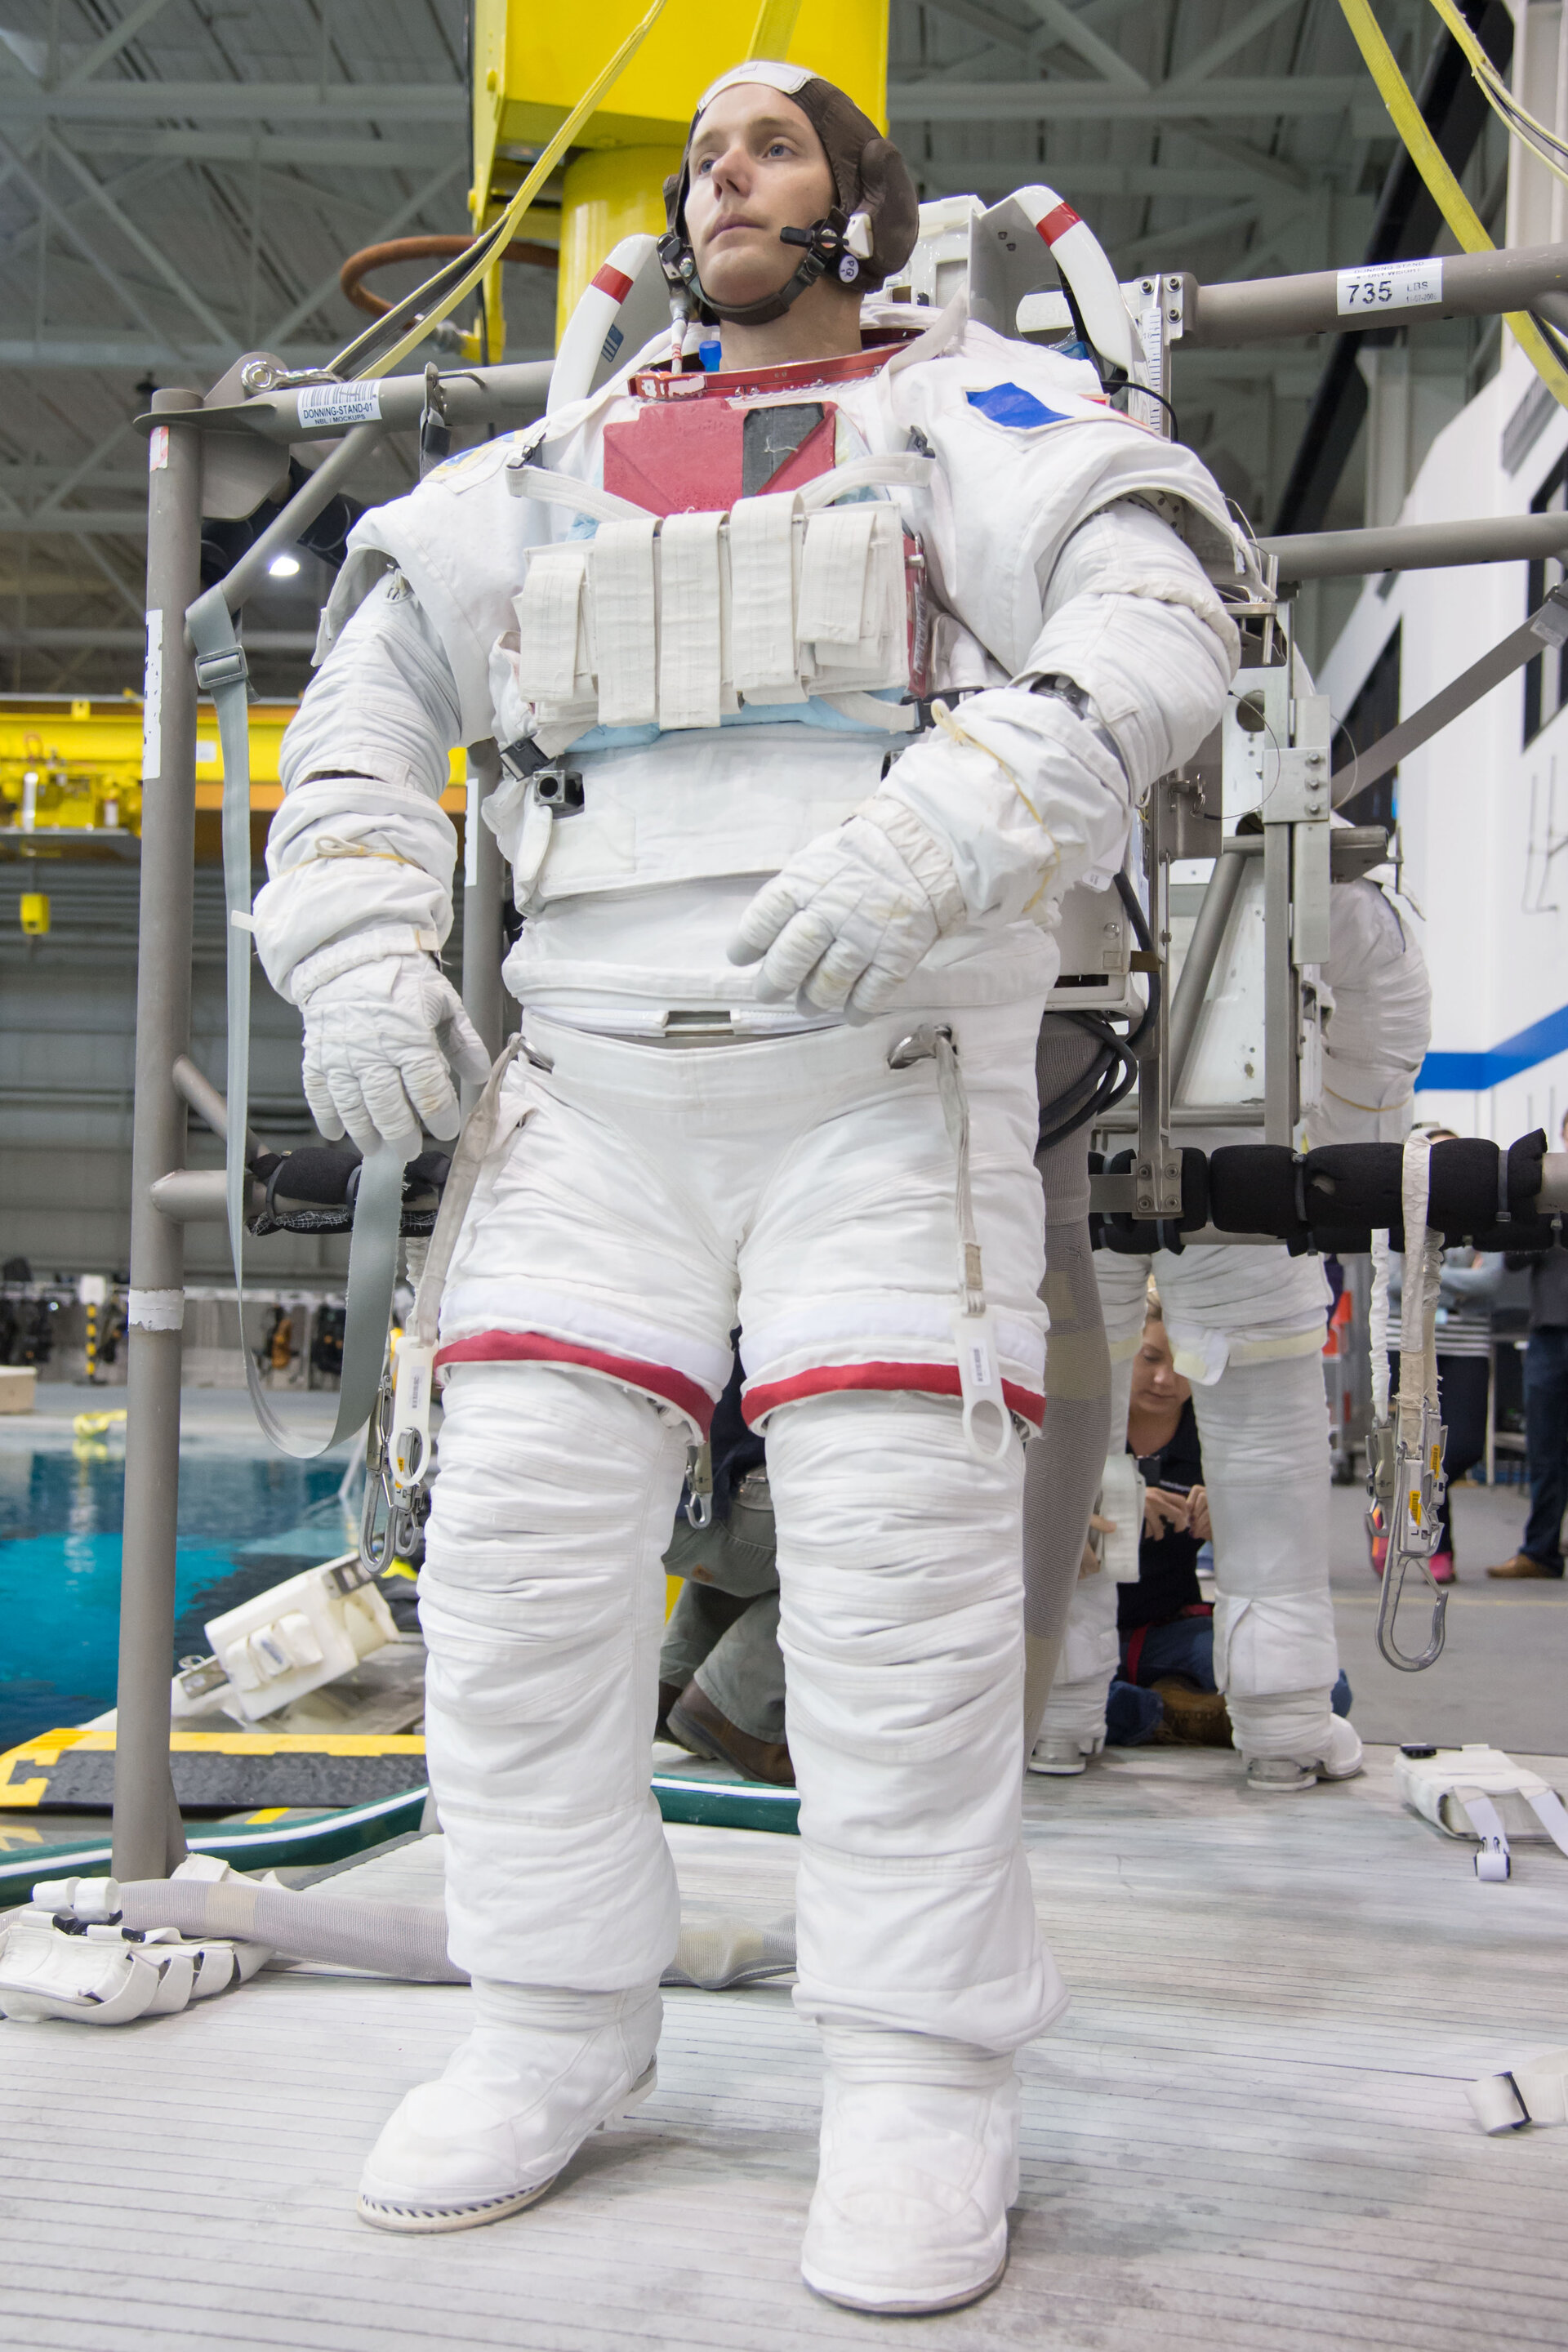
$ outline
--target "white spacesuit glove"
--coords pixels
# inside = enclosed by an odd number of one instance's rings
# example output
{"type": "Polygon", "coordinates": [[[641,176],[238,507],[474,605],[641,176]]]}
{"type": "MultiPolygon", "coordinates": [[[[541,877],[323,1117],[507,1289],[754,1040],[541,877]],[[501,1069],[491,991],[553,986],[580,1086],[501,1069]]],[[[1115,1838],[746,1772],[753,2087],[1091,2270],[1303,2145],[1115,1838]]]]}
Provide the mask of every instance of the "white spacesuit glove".
{"type": "Polygon", "coordinates": [[[888,795],[877,795],[838,829],[810,843],[751,900],[727,953],[733,963],[761,963],[754,993],[761,1003],[798,998],[802,1006],[868,1017],[879,1011],[939,938],[966,920],[965,902],[944,846],[904,804],[888,795]]]}
{"type": "Polygon", "coordinates": [[[426,955],[388,953],[310,984],[308,964],[294,974],[294,993],[306,1016],[302,1081],[307,1100],[321,1135],[335,1140],[346,1132],[366,1155],[381,1141],[406,1147],[417,1139],[421,1124],[443,1139],[458,1135],[461,1116],[452,1076],[479,1083],[489,1074],[489,1057],[451,985],[426,955]]]}

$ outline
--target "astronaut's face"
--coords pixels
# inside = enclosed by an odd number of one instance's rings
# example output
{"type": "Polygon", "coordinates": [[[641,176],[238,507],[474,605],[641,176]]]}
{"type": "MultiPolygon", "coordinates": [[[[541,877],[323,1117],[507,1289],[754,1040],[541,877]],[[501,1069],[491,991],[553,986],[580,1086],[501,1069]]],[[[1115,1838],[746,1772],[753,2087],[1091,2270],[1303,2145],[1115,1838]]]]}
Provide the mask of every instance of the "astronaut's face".
{"type": "Polygon", "coordinates": [[[690,152],[690,178],[685,210],[688,233],[702,285],[718,301],[740,307],[775,293],[789,280],[801,258],[801,249],[779,242],[784,226],[807,228],[829,213],[838,199],[823,146],[806,116],[791,100],[764,84],[740,84],[722,91],[703,114],[690,152]]]}

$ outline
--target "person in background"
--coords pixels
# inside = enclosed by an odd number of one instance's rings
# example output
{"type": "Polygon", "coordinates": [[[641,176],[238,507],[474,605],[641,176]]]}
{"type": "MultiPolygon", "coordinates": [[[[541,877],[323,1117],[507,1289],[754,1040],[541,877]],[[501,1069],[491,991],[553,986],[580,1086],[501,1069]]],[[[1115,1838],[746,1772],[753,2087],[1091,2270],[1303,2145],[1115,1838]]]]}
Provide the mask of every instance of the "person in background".
{"type": "MultiPolygon", "coordinates": [[[[1457,1580],[1451,1516],[1451,1488],[1482,1458],[1485,1451],[1490,1374],[1491,1307],[1504,1271],[1503,1255],[1462,1244],[1445,1250],[1436,1329],[1439,1409],[1447,1434],[1445,1463],[1448,1484],[1442,1505],[1438,1548],[1428,1564],[1436,1582],[1447,1584],[1457,1580]]],[[[1373,1572],[1381,1579],[1386,1558],[1387,1536],[1373,1525],[1368,1514],[1373,1572]]],[[[1397,1253],[1391,1259],[1391,1305],[1401,1300],[1404,1260],[1397,1253]]],[[[1392,1391],[1397,1394],[1399,1332],[1391,1328],[1392,1391]]],[[[1427,1130],[1432,1143],[1455,1139],[1454,1130],[1435,1127],[1427,1130]]]]}
{"type": "Polygon", "coordinates": [[[1232,1731],[1225,1701],[1215,1689],[1213,1664],[1213,1606],[1202,1599],[1195,1566],[1200,1548],[1213,1538],[1190,1381],[1176,1372],[1159,1301],[1151,1295],[1148,1318],[1133,1365],[1126,1447],[1136,1457],[1145,1487],[1138,1580],[1119,1588],[1116,1617],[1121,1657],[1106,1706],[1107,1743],[1117,1747],[1162,1740],[1230,1747],[1232,1731]]]}
{"type": "Polygon", "coordinates": [[[667,1624],[660,1654],[658,1735],[703,1758],[728,1762],[748,1779],[790,1787],[795,1779],[785,1736],[785,1673],[778,1639],[780,1599],[775,1528],[762,1434],[749,1431],[742,1412],[739,1362],[713,1418],[710,1442],[712,1465],[711,1523],[694,1527],[684,1506],[662,1563],[668,1575],[685,1580],[667,1624]]]}
{"type": "MultiPolygon", "coordinates": [[[[1520,1549],[1508,1559],[1486,1571],[1490,1579],[1563,1579],[1563,1571],[1561,1528],[1568,1499],[1568,1250],[1557,1244],[1542,1255],[1509,1255],[1504,1262],[1510,1271],[1530,1271],[1530,1320],[1524,1370],[1527,1462],[1532,1505],[1520,1549]]],[[[1560,1129],[1561,1146],[1568,1150],[1568,1118],[1566,1115],[1560,1129]]]]}

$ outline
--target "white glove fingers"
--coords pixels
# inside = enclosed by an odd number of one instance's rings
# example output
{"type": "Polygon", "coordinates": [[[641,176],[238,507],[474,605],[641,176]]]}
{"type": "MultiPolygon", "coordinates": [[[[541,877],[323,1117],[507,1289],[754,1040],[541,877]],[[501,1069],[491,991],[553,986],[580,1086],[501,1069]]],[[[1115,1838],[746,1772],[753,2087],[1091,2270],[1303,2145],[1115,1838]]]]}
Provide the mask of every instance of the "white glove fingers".
{"type": "Polygon", "coordinates": [[[794,916],[764,957],[755,992],[765,999],[784,1001],[793,998],[807,982],[834,944],[837,928],[832,911],[817,903],[794,916]]]}
{"type": "Polygon", "coordinates": [[[437,1032],[447,1058],[458,1076],[474,1083],[482,1083],[489,1075],[491,1060],[483,1041],[458,1001],[450,1018],[437,1032]]]}
{"type": "Polygon", "coordinates": [[[373,1115],[365,1103],[359,1083],[350,1072],[333,1072],[331,1081],[333,1102],[341,1126],[363,1154],[367,1155],[377,1148],[381,1139],[373,1115]]]}
{"type": "Polygon", "coordinates": [[[404,1052],[399,1065],[402,1087],[425,1125],[433,1134],[443,1139],[456,1136],[461,1124],[458,1102],[446,1062],[437,1050],[404,1052]]]}
{"type": "MultiPolygon", "coordinates": [[[[361,1118],[368,1123],[371,1140],[368,1144],[350,1121],[350,1131],[367,1153],[379,1141],[403,1146],[418,1136],[418,1121],[405,1093],[399,1070],[385,1061],[367,1065],[360,1074],[356,1089],[362,1096],[361,1118]]],[[[340,1108],[347,1118],[347,1112],[340,1095],[340,1108]]]]}
{"type": "Polygon", "coordinates": [[[320,1068],[308,1055],[302,1068],[303,1087],[308,1106],[319,1133],[328,1141],[341,1140],[346,1130],[335,1107],[331,1087],[320,1068]]]}
{"type": "Polygon", "coordinates": [[[426,1011],[446,1057],[459,1077],[480,1083],[489,1075],[491,1058],[463,1006],[459,994],[443,974],[432,972],[423,987],[426,1011]]]}
{"type": "Polygon", "coordinates": [[[786,876],[781,875],[762,886],[745,909],[726,951],[729,961],[737,965],[752,964],[762,959],[811,894],[793,888],[786,876]]]}
{"type": "Polygon", "coordinates": [[[804,983],[804,994],[815,1005],[823,1009],[841,1009],[857,982],[874,962],[880,939],[854,925],[839,932],[804,983]]]}

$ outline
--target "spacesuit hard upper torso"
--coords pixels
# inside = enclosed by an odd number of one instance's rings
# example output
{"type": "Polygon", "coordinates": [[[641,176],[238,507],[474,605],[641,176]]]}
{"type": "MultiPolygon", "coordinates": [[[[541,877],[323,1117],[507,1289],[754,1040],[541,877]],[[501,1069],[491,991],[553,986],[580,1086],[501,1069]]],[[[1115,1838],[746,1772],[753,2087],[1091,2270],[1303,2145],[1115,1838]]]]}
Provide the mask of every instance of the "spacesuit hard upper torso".
{"type": "Polygon", "coordinates": [[[1091,368],[968,326],[933,357],[882,350],[727,379],[634,367],[605,392],[539,427],[467,453],[359,525],[323,627],[326,658],[284,745],[286,791],[256,912],[258,943],[275,986],[360,932],[387,933],[383,951],[437,943],[450,923],[451,829],[437,806],[453,743],[483,740],[563,758],[581,804],[550,814],[530,778],[508,775],[486,806],[529,919],[505,972],[518,1000],[588,1026],[653,1027],[668,1007],[725,1008],[754,1033],[824,1016],[754,1003],[755,978],[724,952],[757,882],[864,804],[910,743],[910,695],[988,687],[983,751],[970,750],[982,819],[953,858],[964,907],[891,1002],[952,1005],[1042,1000],[1057,974],[1053,914],[1073,880],[1103,884],[1123,859],[1131,799],[1206,726],[1235,639],[1199,556],[1223,579],[1235,559],[1222,500],[1197,461],[1106,409],[1091,368]],[[1092,697],[1100,723],[1087,758],[1047,758],[1048,813],[1037,806],[1043,701],[1008,685],[1058,673],[1092,697]],[[827,506],[835,468],[868,475],[827,506]]]}

